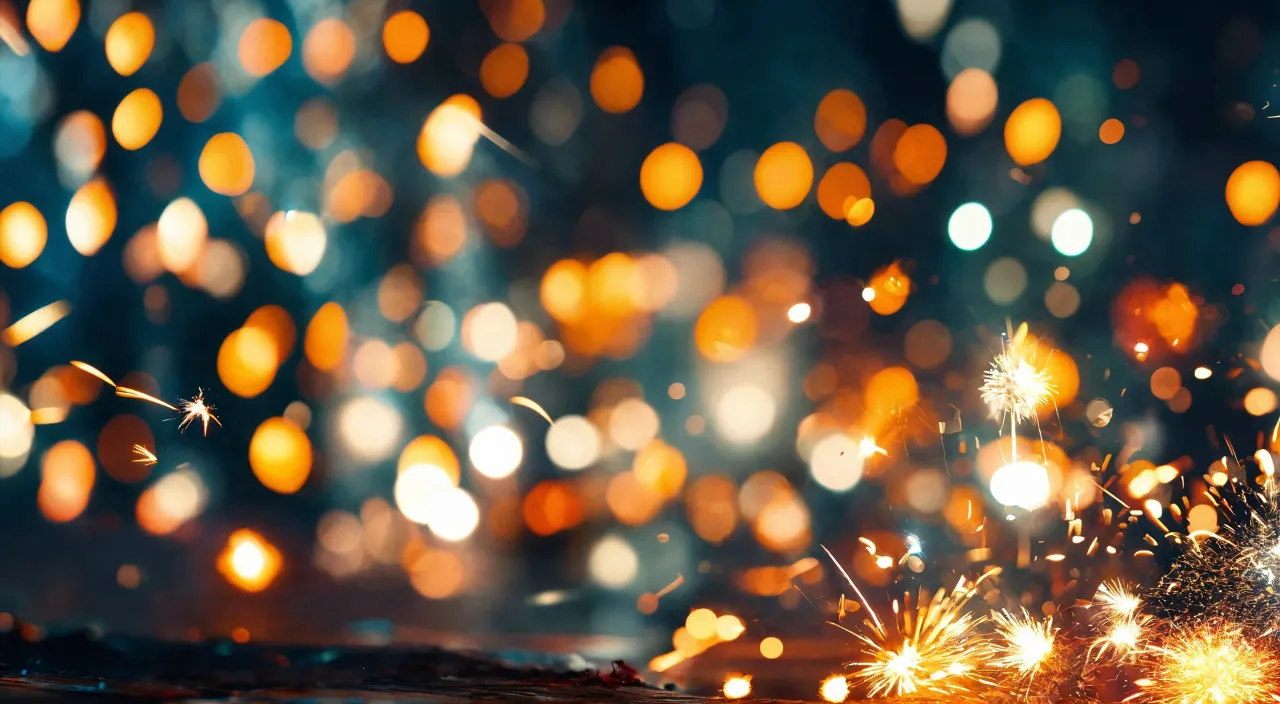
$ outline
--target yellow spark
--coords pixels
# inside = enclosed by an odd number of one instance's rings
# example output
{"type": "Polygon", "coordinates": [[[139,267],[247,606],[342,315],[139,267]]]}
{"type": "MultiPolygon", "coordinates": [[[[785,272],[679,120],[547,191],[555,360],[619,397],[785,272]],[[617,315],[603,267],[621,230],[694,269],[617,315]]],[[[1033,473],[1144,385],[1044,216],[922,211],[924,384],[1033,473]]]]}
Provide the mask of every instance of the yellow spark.
{"type": "Polygon", "coordinates": [[[1145,691],[1162,704],[1216,704],[1258,702],[1280,696],[1271,674],[1278,664],[1274,656],[1257,647],[1237,630],[1228,630],[1215,626],[1204,626],[1188,633],[1178,633],[1161,647],[1154,648],[1156,659],[1152,676],[1144,685],[1145,691]]]}
{"type": "Polygon", "coordinates": [[[1127,617],[1136,615],[1142,604],[1141,598],[1134,594],[1127,585],[1117,580],[1105,582],[1100,586],[1094,600],[1098,604],[1104,607],[1107,613],[1115,618],[1127,617]]]}
{"type": "Polygon", "coordinates": [[[859,448],[861,455],[864,459],[868,459],[877,454],[887,457],[887,450],[878,446],[874,438],[868,435],[859,442],[859,448]]]}
{"type": "Polygon", "coordinates": [[[126,398],[130,398],[142,400],[168,408],[176,412],[180,412],[178,408],[170,404],[155,397],[138,390],[128,387],[116,387],[116,395],[126,398]]]}
{"type": "Polygon", "coordinates": [[[183,430],[198,417],[202,422],[204,435],[207,436],[208,427],[211,420],[221,428],[221,423],[213,413],[214,407],[205,403],[202,389],[198,389],[198,394],[191,400],[181,400],[181,413],[185,414],[179,425],[179,431],[183,430]]]}
{"type": "Polygon", "coordinates": [[[147,448],[140,444],[134,444],[132,449],[137,456],[132,462],[143,464],[145,466],[155,465],[158,461],[157,457],[147,448]]]}
{"type": "Polygon", "coordinates": [[[542,417],[550,424],[554,424],[554,422],[548,413],[536,402],[526,397],[520,396],[515,396],[510,398],[511,403],[527,408],[537,413],[542,417]]]}
{"type": "Polygon", "coordinates": [[[980,388],[982,400],[991,408],[993,417],[1000,418],[1009,417],[1014,424],[1034,418],[1038,408],[1050,402],[1053,386],[1047,374],[1029,362],[1011,346],[995,357],[990,368],[984,372],[984,383],[980,388]]]}
{"type": "Polygon", "coordinates": [[[1053,627],[1050,620],[1036,621],[1024,609],[1019,615],[1004,611],[993,616],[999,638],[1003,643],[998,644],[998,655],[991,663],[997,667],[1013,669],[1022,677],[1032,677],[1049,658],[1053,653],[1057,628],[1053,627]]]}
{"type": "Polygon", "coordinates": [[[113,387],[117,386],[115,382],[102,372],[96,368],[84,362],[72,360],[69,364],[97,378],[113,387]]]}
{"type": "Polygon", "coordinates": [[[11,347],[16,347],[40,334],[70,313],[70,305],[67,301],[61,300],[44,306],[32,312],[15,322],[0,333],[0,341],[11,347]]]}
{"type": "Polygon", "coordinates": [[[1096,638],[1090,648],[1090,653],[1094,655],[1099,659],[1110,650],[1119,658],[1124,658],[1137,652],[1140,642],[1144,635],[1143,626],[1145,618],[1132,616],[1123,616],[1111,620],[1103,633],[1096,638]]]}

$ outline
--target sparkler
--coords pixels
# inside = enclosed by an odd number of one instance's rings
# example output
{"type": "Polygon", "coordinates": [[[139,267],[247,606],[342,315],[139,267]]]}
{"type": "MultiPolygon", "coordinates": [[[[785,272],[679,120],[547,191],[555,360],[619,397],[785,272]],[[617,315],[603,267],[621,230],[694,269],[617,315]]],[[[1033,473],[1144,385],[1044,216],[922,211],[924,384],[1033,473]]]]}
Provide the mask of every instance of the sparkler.
{"type": "Polygon", "coordinates": [[[1147,694],[1162,704],[1239,704],[1261,702],[1265,700],[1280,701],[1280,690],[1273,676],[1277,663],[1275,657],[1236,630],[1217,624],[1207,624],[1190,632],[1175,634],[1165,645],[1152,648],[1156,655],[1153,676],[1139,682],[1147,694]]]}
{"type": "Polygon", "coordinates": [[[181,432],[191,423],[198,418],[202,421],[204,435],[207,436],[209,422],[212,421],[221,427],[221,423],[213,413],[214,407],[205,402],[202,389],[198,389],[197,395],[189,400],[181,400],[181,412],[184,416],[178,427],[181,432]]]}
{"type": "Polygon", "coordinates": [[[1027,326],[1023,324],[1013,338],[1003,345],[1002,352],[993,359],[991,367],[984,372],[984,382],[980,388],[981,398],[990,407],[993,417],[1001,419],[1001,428],[1007,421],[1010,429],[1012,462],[1017,462],[1017,426],[1020,422],[1037,418],[1037,410],[1051,400],[1054,389],[1052,382],[1045,372],[1028,361],[1022,353],[1027,326]]]}
{"type": "Polygon", "coordinates": [[[1033,678],[1054,651],[1055,639],[1058,629],[1052,626],[1051,620],[1040,621],[1033,618],[1024,610],[1017,614],[1002,610],[991,618],[997,626],[997,635],[1002,642],[999,646],[998,655],[991,661],[994,666],[1015,670],[1019,677],[1033,678]]]}
{"type": "Polygon", "coordinates": [[[132,450],[137,457],[132,462],[144,464],[142,466],[150,466],[155,465],[158,461],[157,457],[147,448],[140,444],[134,444],[132,450]]]}

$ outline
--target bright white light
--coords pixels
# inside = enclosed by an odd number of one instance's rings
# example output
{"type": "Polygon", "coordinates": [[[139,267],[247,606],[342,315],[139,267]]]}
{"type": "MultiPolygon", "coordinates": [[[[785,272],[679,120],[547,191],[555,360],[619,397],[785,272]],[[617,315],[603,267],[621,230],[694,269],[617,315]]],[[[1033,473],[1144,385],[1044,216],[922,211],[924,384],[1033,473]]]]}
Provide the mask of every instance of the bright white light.
{"type": "Polygon", "coordinates": [[[474,467],[481,475],[496,479],[509,476],[518,468],[522,460],[523,448],[521,439],[515,432],[505,426],[490,426],[477,433],[472,439],[469,446],[469,457],[474,467]]]}
{"type": "Polygon", "coordinates": [[[590,575],[599,584],[610,589],[621,589],[632,583],[638,572],[638,557],[635,551],[627,541],[617,536],[609,535],[597,542],[590,554],[588,565],[590,575]]]}
{"type": "Polygon", "coordinates": [[[974,251],[982,247],[989,239],[993,230],[993,222],[989,212],[982,204],[971,202],[959,206],[951,215],[948,222],[948,231],[949,237],[955,246],[963,251],[974,251]]]}
{"type": "Polygon", "coordinates": [[[1019,461],[1002,466],[994,472],[990,481],[990,488],[993,496],[1002,506],[1015,506],[1030,511],[1041,508],[1049,502],[1051,490],[1047,469],[1042,465],[1028,461],[1019,461]]]}
{"type": "Polygon", "coordinates": [[[609,428],[609,435],[613,442],[623,450],[636,451],[656,437],[660,429],[660,420],[655,410],[641,399],[632,397],[625,399],[617,404],[610,415],[609,428]]]}
{"type": "Polygon", "coordinates": [[[479,510],[475,501],[467,491],[451,486],[445,489],[433,493],[431,503],[431,516],[427,525],[434,535],[443,540],[451,542],[457,542],[465,539],[473,533],[479,522],[479,510]]]}
{"type": "Polygon", "coordinates": [[[1093,223],[1088,214],[1079,208],[1072,208],[1061,213],[1054,222],[1051,232],[1051,241],[1056,250],[1065,256],[1077,256],[1085,252],[1091,244],[1093,237],[1093,223]]]}
{"type": "Polygon", "coordinates": [[[791,306],[786,315],[790,321],[797,324],[802,323],[808,320],[812,311],[810,304],[801,302],[791,306]]]}
{"type": "Polygon", "coordinates": [[[374,397],[365,396],[354,398],[344,403],[337,413],[337,433],[350,458],[367,463],[371,463],[383,460],[393,452],[401,434],[403,419],[398,410],[383,400],[374,397]]]}
{"type": "Polygon", "coordinates": [[[770,395],[758,387],[746,385],[730,388],[721,398],[716,407],[715,418],[718,431],[722,438],[736,444],[747,444],[760,439],[772,428],[776,415],[776,403],[770,395]]]}
{"type": "Polygon", "coordinates": [[[835,433],[825,436],[815,444],[809,458],[810,470],[815,480],[826,489],[837,492],[847,491],[859,483],[863,470],[863,454],[858,443],[846,434],[835,433]]]}
{"type": "Polygon", "coordinates": [[[405,468],[396,479],[393,492],[396,504],[406,519],[419,524],[428,524],[431,519],[436,497],[440,495],[447,489],[453,489],[452,477],[446,469],[430,464],[416,464],[405,468]]]}
{"type": "Polygon", "coordinates": [[[601,452],[601,440],[599,432],[591,421],[580,415],[570,415],[558,419],[547,432],[545,441],[547,453],[552,462],[563,469],[577,471],[585,468],[596,462],[601,452]]]}

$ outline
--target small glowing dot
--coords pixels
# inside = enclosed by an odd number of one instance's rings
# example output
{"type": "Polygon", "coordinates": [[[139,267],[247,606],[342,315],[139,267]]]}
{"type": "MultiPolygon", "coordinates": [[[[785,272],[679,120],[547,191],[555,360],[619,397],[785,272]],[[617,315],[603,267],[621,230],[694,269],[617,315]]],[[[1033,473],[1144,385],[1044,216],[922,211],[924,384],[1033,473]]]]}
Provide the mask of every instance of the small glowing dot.
{"type": "Polygon", "coordinates": [[[809,319],[812,311],[810,304],[801,302],[791,306],[786,315],[790,321],[797,324],[802,323],[809,319]]]}
{"type": "Polygon", "coordinates": [[[1065,266],[1060,266],[1055,269],[1054,278],[1058,281],[1066,281],[1070,275],[1070,270],[1065,266]]]}
{"type": "Polygon", "coordinates": [[[1210,378],[1212,375],[1212,371],[1206,367],[1202,366],[1196,368],[1194,371],[1194,376],[1196,379],[1203,380],[1210,378]]]}
{"type": "Polygon", "coordinates": [[[876,295],[875,289],[872,287],[865,287],[862,292],[862,297],[864,301],[869,302],[873,301],[875,299],[876,295]]]}
{"type": "Polygon", "coordinates": [[[783,653],[783,642],[777,637],[770,636],[762,640],[759,647],[762,656],[768,659],[778,659],[783,653]]]}

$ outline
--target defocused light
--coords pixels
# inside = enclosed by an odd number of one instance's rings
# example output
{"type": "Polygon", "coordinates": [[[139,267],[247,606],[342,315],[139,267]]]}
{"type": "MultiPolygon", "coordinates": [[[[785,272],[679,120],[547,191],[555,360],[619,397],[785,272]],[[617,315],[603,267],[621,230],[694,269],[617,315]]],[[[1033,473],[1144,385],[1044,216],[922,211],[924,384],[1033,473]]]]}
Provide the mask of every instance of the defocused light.
{"type": "Polygon", "coordinates": [[[640,171],[640,184],[643,195],[650,204],[661,210],[676,210],[687,204],[697,195],[703,180],[703,171],[697,155],[687,146],[673,142],[657,147],[645,158],[640,171]]]}
{"type": "Polygon", "coordinates": [[[824,701],[838,704],[846,701],[850,693],[850,686],[846,677],[838,675],[831,675],[822,682],[820,687],[819,694],[824,701]]]}
{"type": "Polygon", "coordinates": [[[490,426],[477,433],[470,442],[468,454],[472,464],[481,475],[491,478],[497,479],[509,476],[519,467],[523,457],[523,445],[519,436],[509,428],[502,426],[490,426]]]}
{"type": "Polygon", "coordinates": [[[633,459],[633,473],[636,480],[641,486],[653,492],[660,501],[673,499],[679,496],[688,473],[688,465],[682,453],[676,448],[655,438],[638,451],[633,459]]]}
{"type": "Polygon", "coordinates": [[[205,246],[208,233],[207,220],[198,205],[189,198],[183,197],[169,203],[162,212],[157,225],[157,249],[161,264],[169,271],[180,274],[189,270],[197,261],[205,246]]]}
{"type": "Polygon", "coordinates": [[[776,659],[782,655],[784,648],[783,643],[778,637],[769,636],[762,640],[759,646],[760,654],[767,659],[776,659]]]}
{"type": "Polygon", "coordinates": [[[834,152],[846,151],[856,145],[864,135],[866,127],[866,109],[860,97],[848,89],[836,89],[827,94],[819,104],[815,115],[814,128],[820,142],[828,149],[834,152]]]}
{"type": "Polygon", "coordinates": [[[221,93],[215,69],[210,63],[198,63],[190,68],[180,81],[177,91],[177,102],[180,112],[186,120],[195,123],[201,123],[209,119],[221,104],[221,93]]]}
{"type": "Polygon", "coordinates": [[[517,320],[511,310],[504,304],[495,302],[476,306],[464,318],[462,328],[462,343],[476,357],[486,361],[496,361],[510,353],[516,348],[518,335],[517,320]]]}
{"type": "Polygon", "coordinates": [[[1026,269],[1017,259],[1010,257],[1002,257],[995,260],[988,266],[983,279],[984,290],[992,302],[1003,305],[1011,303],[1016,300],[1025,291],[1028,279],[1026,269]]]}
{"type": "Polygon", "coordinates": [[[304,340],[304,349],[306,358],[313,366],[322,371],[334,371],[346,356],[349,332],[346,313],[338,303],[330,302],[322,306],[316,313],[308,325],[304,340]]]}
{"type": "Polygon", "coordinates": [[[217,562],[218,571],[233,585],[247,592],[259,592],[268,587],[280,572],[283,560],[278,550],[253,530],[241,529],[232,533],[217,562]]]}
{"type": "Polygon", "coordinates": [[[24,403],[17,397],[5,392],[0,392],[0,478],[11,476],[21,468],[32,446],[35,430],[30,411],[24,403]]]}
{"type": "Polygon", "coordinates": [[[1119,119],[1111,118],[1102,123],[1099,129],[1099,138],[1105,144],[1111,145],[1119,142],[1123,137],[1125,130],[1124,125],[1119,119]]]}
{"type": "Polygon", "coordinates": [[[573,471],[581,470],[595,463],[599,457],[601,449],[600,435],[594,424],[582,416],[570,415],[558,419],[547,432],[545,442],[547,453],[552,462],[562,469],[573,471]]]}
{"type": "Polygon", "coordinates": [[[998,89],[995,81],[989,73],[977,68],[969,68],[960,72],[951,82],[946,95],[946,105],[948,118],[955,131],[962,136],[971,136],[983,130],[993,119],[998,102],[998,89]]]}
{"type": "Polygon", "coordinates": [[[112,23],[105,36],[105,49],[108,62],[116,72],[122,76],[130,76],[140,69],[151,53],[155,39],[155,30],[150,20],[145,14],[138,12],[130,12],[121,16],[112,23]]]}
{"type": "Polygon", "coordinates": [[[312,458],[311,444],[305,432],[284,418],[275,417],[264,420],[253,434],[249,448],[249,461],[253,473],[264,486],[280,494],[294,494],[305,484],[311,470],[312,458]]]}
{"type": "Polygon", "coordinates": [[[83,444],[73,440],[64,440],[55,444],[46,451],[41,464],[41,481],[37,495],[38,506],[45,517],[52,522],[63,523],[73,520],[86,509],[95,481],[95,466],[93,456],[83,444]]]}
{"type": "Polygon", "coordinates": [[[1266,223],[1280,206],[1280,172],[1270,163],[1263,161],[1250,161],[1236,168],[1229,177],[1226,186],[1226,201],[1233,216],[1241,225],[1254,226],[1266,223]]]}
{"type": "Polygon", "coordinates": [[[427,526],[437,538],[450,542],[456,542],[464,540],[470,536],[478,525],[480,517],[478,506],[470,494],[462,489],[450,486],[433,494],[431,513],[427,526]]]}
{"type": "Polygon", "coordinates": [[[480,68],[481,84],[490,95],[496,98],[506,98],[515,94],[524,85],[529,73],[529,58],[525,49],[520,44],[506,43],[493,48],[483,59],[480,68]]]}
{"type": "Polygon", "coordinates": [[[898,172],[908,181],[916,185],[925,185],[931,183],[939,174],[945,164],[947,153],[947,145],[944,137],[938,129],[928,124],[911,125],[899,138],[893,153],[893,163],[898,172]]]}
{"type": "Polygon", "coordinates": [[[199,475],[189,469],[181,469],[162,477],[140,495],[137,503],[136,514],[139,526],[153,535],[166,535],[176,530],[203,510],[207,497],[207,491],[199,475]]]}
{"type": "Polygon", "coordinates": [[[198,163],[198,169],[202,180],[209,189],[222,195],[233,196],[244,195],[253,184],[255,173],[255,165],[253,156],[248,146],[240,136],[234,133],[219,133],[210,138],[201,152],[198,163]]]}
{"type": "Polygon", "coordinates": [[[609,434],[614,443],[623,450],[632,451],[638,450],[658,435],[660,423],[659,417],[652,407],[639,398],[628,398],[617,404],[610,415],[609,426],[609,434]]]}
{"type": "Polygon", "coordinates": [[[848,162],[839,162],[830,166],[819,182],[817,190],[817,200],[822,211],[831,218],[839,220],[849,220],[858,203],[871,197],[870,181],[864,171],[856,165],[848,162]]]}
{"type": "Polygon", "coordinates": [[[1093,223],[1089,215],[1083,210],[1076,208],[1072,208],[1061,213],[1054,222],[1051,232],[1051,241],[1055,249],[1064,256],[1077,256],[1084,253],[1091,244],[1093,237],[1093,223]]]}
{"type": "Polygon", "coordinates": [[[861,293],[861,296],[863,300],[869,303],[875,299],[876,295],[876,290],[872,287],[868,286],[863,289],[861,293]]]}
{"type": "Polygon", "coordinates": [[[80,3],[76,0],[32,0],[27,8],[26,18],[28,29],[37,42],[48,52],[55,53],[61,50],[67,43],[77,28],[81,15],[80,3]]]}
{"type": "Polygon", "coordinates": [[[948,222],[948,234],[953,244],[963,251],[974,251],[982,247],[989,239],[993,230],[993,222],[989,212],[981,203],[971,202],[959,206],[951,215],[948,222]]]}
{"type": "Polygon", "coordinates": [[[739,618],[733,615],[727,614],[717,617],[715,623],[715,635],[722,641],[728,642],[737,639],[745,630],[745,626],[739,618]]]}
{"type": "Polygon", "coordinates": [[[710,84],[696,84],[686,89],[677,99],[672,112],[672,132],[676,141],[686,145],[697,151],[707,149],[718,140],[725,126],[728,113],[727,98],[719,88],[710,84]]]}
{"type": "Polygon", "coordinates": [[[772,429],[777,409],[775,400],[767,393],[758,387],[749,385],[739,385],[728,390],[720,399],[716,406],[715,418],[718,432],[725,439],[736,444],[747,444],[760,439],[772,429]]]}
{"type": "Polygon", "coordinates": [[[956,23],[948,33],[943,43],[941,54],[942,68],[944,73],[950,80],[964,70],[974,68],[990,73],[994,72],[1001,57],[1001,45],[999,33],[989,21],[981,18],[969,18],[956,23]]]}
{"type": "Polygon", "coordinates": [[[411,63],[421,56],[428,45],[430,34],[428,25],[419,13],[409,10],[403,10],[388,17],[382,31],[383,44],[389,58],[396,63],[405,64],[411,63]]]}
{"type": "Polygon", "coordinates": [[[265,230],[265,241],[268,258],[280,269],[302,276],[313,272],[323,258],[327,242],[327,234],[319,217],[309,212],[290,210],[275,213],[267,222],[265,230]]]}
{"type": "Polygon", "coordinates": [[[804,148],[793,142],[781,142],[769,147],[759,158],[754,169],[754,182],[757,194],[766,205],[778,210],[792,209],[803,202],[813,184],[814,172],[812,163],[804,148]]]}
{"type": "Polygon", "coordinates": [[[1018,461],[1000,466],[990,478],[990,488],[992,495],[1000,505],[1018,507],[1031,511],[1041,508],[1049,502],[1051,491],[1048,473],[1043,465],[1028,461],[1018,461]]]}
{"type": "Polygon", "coordinates": [[[847,491],[855,486],[860,480],[863,470],[863,454],[857,441],[843,433],[834,433],[822,438],[813,446],[808,460],[811,473],[816,481],[826,489],[837,492],[847,491]]]}
{"type": "Polygon", "coordinates": [[[480,6],[495,34],[504,41],[513,42],[523,42],[529,39],[542,29],[546,18],[546,9],[542,0],[487,0],[480,6]]]}
{"type": "Polygon", "coordinates": [[[98,167],[105,153],[106,147],[106,132],[102,121],[91,112],[80,110],[68,115],[60,121],[57,128],[54,145],[54,150],[60,167],[65,169],[79,181],[91,175],[98,167]]]}
{"type": "Polygon", "coordinates": [[[456,317],[446,303],[438,301],[428,301],[419,315],[415,327],[416,337],[427,351],[439,351],[445,348],[453,339],[456,323],[456,317]]]}
{"type": "Polygon", "coordinates": [[[572,136],[581,118],[582,104],[578,91],[571,83],[562,79],[552,79],[537,92],[529,110],[530,127],[534,135],[543,142],[551,146],[557,146],[563,144],[572,136]]]}
{"type": "Polygon", "coordinates": [[[404,516],[412,522],[425,525],[431,521],[433,513],[437,506],[437,498],[443,491],[454,488],[454,480],[446,470],[434,464],[415,464],[404,468],[398,473],[393,490],[396,505],[404,516]]]}
{"type": "Polygon", "coordinates": [[[0,262],[11,268],[20,269],[34,262],[41,255],[47,241],[47,223],[38,209],[30,203],[18,201],[0,210],[0,262]]]}
{"type": "Polygon", "coordinates": [[[1264,387],[1257,387],[1247,392],[1243,400],[1244,409],[1252,416],[1263,416],[1271,413],[1277,408],[1277,395],[1271,390],[1264,387]]]}
{"type": "Polygon", "coordinates": [[[758,332],[758,324],[754,309],[748,301],[736,296],[722,296],[708,305],[699,317],[694,329],[694,338],[697,349],[707,360],[724,363],[739,360],[747,354],[755,343],[758,332]]]}
{"type": "Polygon", "coordinates": [[[217,369],[219,378],[229,391],[243,398],[252,398],[264,393],[274,380],[279,364],[280,352],[273,338],[264,330],[254,327],[245,327],[232,331],[224,340],[217,354],[217,369]]]}
{"type": "Polygon", "coordinates": [[[801,302],[793,305],[788,309],[787,318],[793,323],[799,324],[808,320],[811,314],[811,306],[807,303],[801,302]]]}
{"type": "Polygon", "coordinates": [[[627,541],[615,535],[608,535],[599,540],[592,548],[588,562],[588,570],[593,580],[609,589],[621,589],[631,584],[637,576],[639,565],[638,557],[635,551],[627,541]]]}
{"type": "Polygon", "coordinates": [[[280,22],[266,18],[259,18],[254,20],[246,27],[239,40],[238,47],[238,56],[245,71],[254,77],[263,77],[271,73],[284,64],[292,50],[292,38],[287,28],[280,22]]]}
{"type": "Polygon", "coordinates": [[[461,173],[470,162],[475,146],[481,135],[481,112],[478,104],[471,96],[455,95],[446,100],[433,110],[424,122],[417,143],[418,156],[423,165],[434,174],[449,177],[461,173]]]}
{"type": "Polygon", "coordinates": [[[331,17],[320,20],[307,32],[302,48],[303,66],[308,75],[321,84],[330,85],[340,80],[346,73],[355,55],[356,47],[355,37],[350,27],[340,19],[331,17]]]}
{"type": "Polygon", "coordinates": [[[1028,166],[1044,160],[1055,150],[1061,134],[1062,122],[1057,109],[1052,102],[1043,98],[1034,98],[1020,104],[1010,115],[1006,122],[1004,136],[1007,150],[1013,160],[1020,166],[1028,166]]]}
{"type": "Polygon", "coordinates": [[[906,34],[918,42],[930,41],[945,25],[952,5],[952,0],[896,0],[895,5],[899,19],[906,34]]]}
{"type": "Polygon", "coordinates": [[[604,50],[594,65],[590,79],[590,91],[597,105],[607,113],[618,114],[628,112],[638,104],[642,96],[644,88],[644,78],[643,73],[633,52],[628,48],[613,46],[604,50]]]}
{"type": "Polygon", "coordinates": [[[110,187],[104,179],[96,178],[80,188],[73,196],[67,208],[65,224],[68,237],[75,250],[85,256],[93,256],[107,241],[111,236],[117,223],[117,209],[114,195],[110,187]]]}
{"type": "Polygon", "coordinates": [[[338,434],[346,450],[354,459],[368,463],[378,462],[391,455],[400,438],[404,419],[397,410],[382,400],[372,397],[357,397],[346,402],[339,410],[337,416],[338,434]]]}

